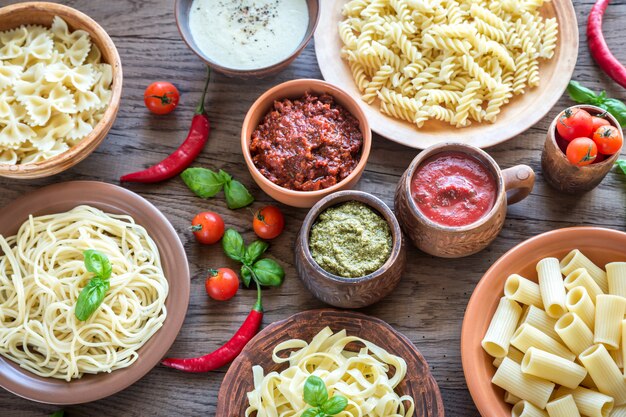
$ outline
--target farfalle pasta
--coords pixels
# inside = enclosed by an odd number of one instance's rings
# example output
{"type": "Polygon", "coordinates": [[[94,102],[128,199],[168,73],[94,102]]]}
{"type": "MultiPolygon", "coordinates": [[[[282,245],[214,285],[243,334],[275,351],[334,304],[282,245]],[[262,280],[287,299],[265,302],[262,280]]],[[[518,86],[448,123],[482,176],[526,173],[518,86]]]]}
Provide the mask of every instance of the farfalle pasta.
{"type": "Polygon", "coordinates": [[[0,164],[23,164],[39,162],[63,153],[86,137],[101,119],[111,99],[112,69],[110,65],[102,62],[101,51],[91,41],[90,35],[82,30],[71,31],[63,19],[55,17],[50,28],[36,25],[25,25],[0,33],[0,164]]]}

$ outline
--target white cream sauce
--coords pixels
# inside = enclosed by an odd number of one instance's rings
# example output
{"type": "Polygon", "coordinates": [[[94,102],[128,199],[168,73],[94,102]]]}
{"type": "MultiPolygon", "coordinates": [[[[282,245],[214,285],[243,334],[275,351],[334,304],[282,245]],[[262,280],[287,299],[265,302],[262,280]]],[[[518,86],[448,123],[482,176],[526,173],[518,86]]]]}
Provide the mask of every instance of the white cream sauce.
{"type": "Polygon", "coordinates": [[[190,30],[196,44],[206,56],[222,66],[234,69],[254,69],[268,67],[289,57],[304,38],[309,21],[307,0],[193,0],[189,17],[190,30]]]}

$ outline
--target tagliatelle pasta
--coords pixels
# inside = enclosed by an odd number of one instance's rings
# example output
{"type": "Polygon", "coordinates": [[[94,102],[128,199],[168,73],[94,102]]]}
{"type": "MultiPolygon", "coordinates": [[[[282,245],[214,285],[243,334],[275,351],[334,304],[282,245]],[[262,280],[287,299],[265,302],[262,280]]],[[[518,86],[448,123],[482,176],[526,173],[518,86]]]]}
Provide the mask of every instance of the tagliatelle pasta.
{"type": "Polygon", "coordinates": [[[409,396],[400,396],[394,390],[406,376],[407,366],[405,360],[389,353],[380,347],[366,340],[352,336],[348,336],[345,329],[334,334],[328,327],[318,333],[310,342],[294,339],[281,343],[275,347],[273,354],[274,363],[289,365],[284,371],[265,374],[261,366],[253,366],[254,384],[255,389],[247,394],[249,403],[245,415],[259,417],[282,416],[298,416],[310,406],[305,403],[303,396],[304,385],[308,377],[312,375],[318,376],[325,382],[330,396],[341,395],[347,398],[349,404],[339,415],[343,417],[411,417],[414,413],[414,400],[409,396]],[[365,346],[356,352],[347,350],[346,346],[352,343],[365,346]],[[283,357],[285,351],[290,351],[287,357],[283,357]]]}
{"type": "Polygon", "coordinates": [[[12,30],[0,32],[0,164],[24,164],[42,161],[65,152],[89,134],[101,119],[111,99],[112,69],[110,65],[101,62],[101,52],[91,41],[90,35],[82,30],[71,31],[63,19],[55,17],[50,28],[32,25],[23,25],[12,30]]]}
{"type": "Polygon", "coordinates": [[[544,19],[538,11],[545,1],[471,0],[351,0],[343,8],[344,19],[338,26],[339,35],[343,43],[342,56],[349,63],[353,76],[365,102],[373,104],[377,99],[382,113],[414,123],[420,128],[429,119],[441,120],[458,127],[468,126],[473,121],[495,122],[502,107],[514,96],[539,85],[539,59],[551,59],[556,47],[558,28],[556,18],[544,19]]]}

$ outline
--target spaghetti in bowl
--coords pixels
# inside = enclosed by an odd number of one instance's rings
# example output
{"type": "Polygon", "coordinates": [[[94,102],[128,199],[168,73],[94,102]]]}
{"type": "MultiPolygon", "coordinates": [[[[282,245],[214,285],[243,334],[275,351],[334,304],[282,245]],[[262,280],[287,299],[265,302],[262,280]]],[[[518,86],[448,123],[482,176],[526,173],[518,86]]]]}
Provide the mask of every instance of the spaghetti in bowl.
{"type": "Polygon", "coordinates": [[[72,404],[93,401],[113,394],[129,386],[150,371],[167,352],[182,325],[187,308],[189,293],[189,273],[185,253],[175,231],[161,213],[144,199],[117,186],[95,182],[71,182],[50,186],[20,198],[0,212],[0,235],[5,236],[0,243],[0,302],[2,309],[0,332],[0,386],[22,397],[45,403],[72,404]],[[83,253],[86,248],[106,254],[111,264],[110,286],[101,305],[84,322],[76,318],[76,300],[93,275],[86,271],[83,253]]]}

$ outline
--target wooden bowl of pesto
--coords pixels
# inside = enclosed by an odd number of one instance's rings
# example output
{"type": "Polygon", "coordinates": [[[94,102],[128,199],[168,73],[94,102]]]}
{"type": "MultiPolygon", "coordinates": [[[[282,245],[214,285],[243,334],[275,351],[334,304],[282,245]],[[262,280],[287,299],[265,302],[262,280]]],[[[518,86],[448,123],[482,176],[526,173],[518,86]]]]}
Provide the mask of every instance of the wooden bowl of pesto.
{"type": "Polygon", "coordinates": [[[314,205],[307,215],[300,230],[295,249],[295,264],[300,278],[308,289],[320,300],[335,307],[346,308],[362,308],[378,302],[386,296],[396,287],[404,271],[406,255],[404,237],[398,222],[391,209],[381,200],[371,194],[360,191],[340,191],[327,196],[314,205]]]}

